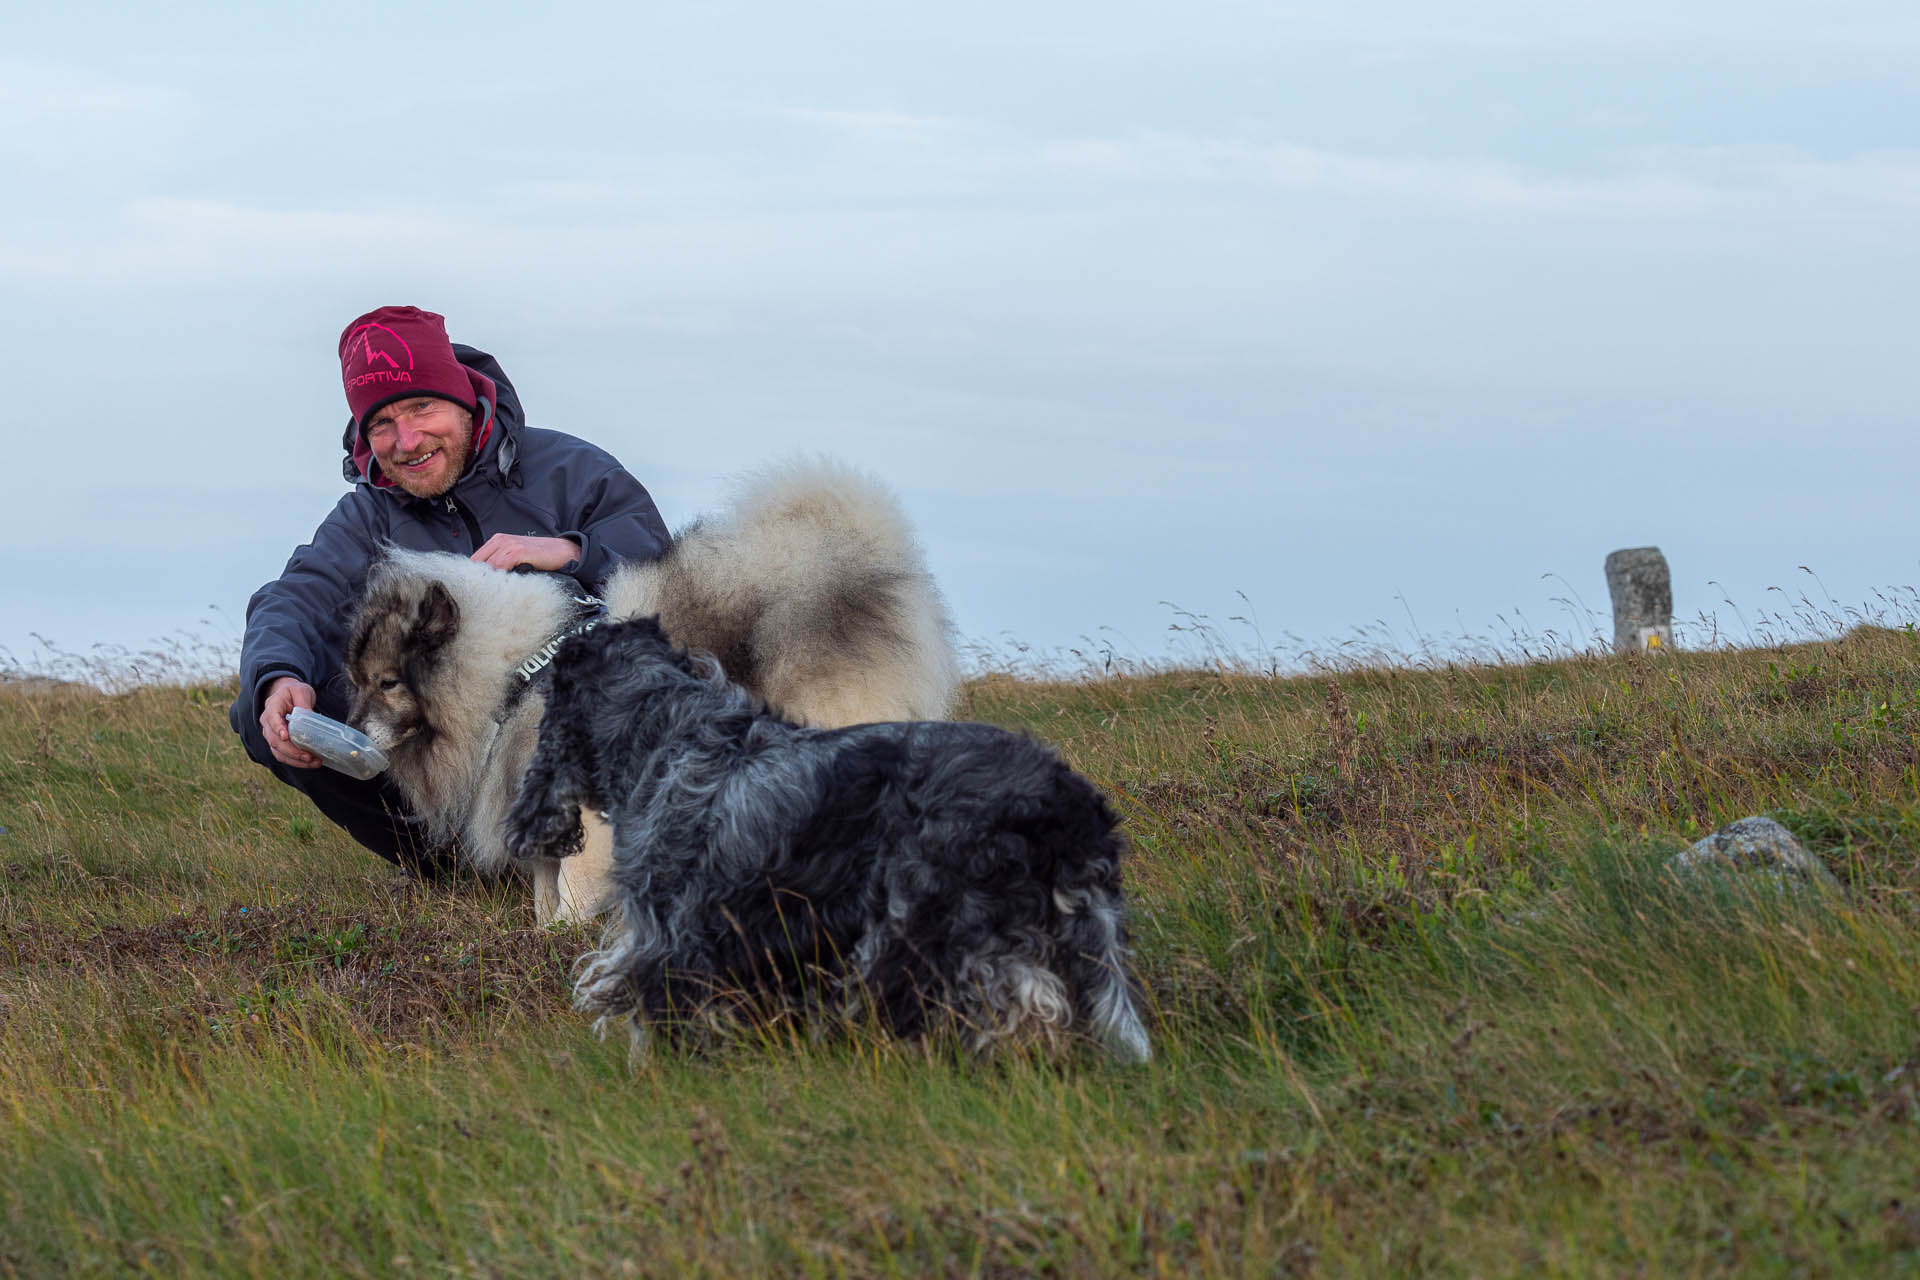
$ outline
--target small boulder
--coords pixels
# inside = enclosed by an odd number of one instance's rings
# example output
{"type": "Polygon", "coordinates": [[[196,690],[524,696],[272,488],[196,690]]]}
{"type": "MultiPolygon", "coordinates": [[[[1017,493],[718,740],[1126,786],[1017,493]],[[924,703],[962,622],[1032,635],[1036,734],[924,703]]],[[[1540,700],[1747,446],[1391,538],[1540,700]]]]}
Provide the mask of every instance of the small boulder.
{"type": "Polygon", "coordinates": [[[1771,873],[1782,885],[1788,876],[1821,888],[1840,889],[1839,882],[1821,861],[1808,852],[1782,824],[1768,817],[1752,816],[1727,824],[1676,855],[1668,865],[1677,872],[1693,873],[1708,869],[1757,870],[1771,873]]]}

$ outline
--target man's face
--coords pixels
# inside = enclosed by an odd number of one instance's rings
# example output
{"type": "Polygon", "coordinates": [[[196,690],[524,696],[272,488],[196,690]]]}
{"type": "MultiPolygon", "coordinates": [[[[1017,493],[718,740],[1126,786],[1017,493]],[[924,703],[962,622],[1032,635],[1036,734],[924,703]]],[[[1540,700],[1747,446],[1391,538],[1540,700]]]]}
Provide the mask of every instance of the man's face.
{"type": "Polygon", "coordinates": [[[379,409],[366,425],[366,438],[382,471],[407,492],[418,497],[435,498],[449,491],[464,471],[471,448],[471,414],[459,405],[436,397],[417,397],[394,402],[379,409]]]}

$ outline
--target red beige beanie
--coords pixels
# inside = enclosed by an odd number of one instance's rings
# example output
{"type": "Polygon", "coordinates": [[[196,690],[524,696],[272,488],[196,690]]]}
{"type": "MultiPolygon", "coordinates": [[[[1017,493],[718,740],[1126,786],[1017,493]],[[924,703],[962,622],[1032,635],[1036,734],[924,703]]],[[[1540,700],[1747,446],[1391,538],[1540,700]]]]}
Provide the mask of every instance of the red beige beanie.
{"type": "Polygon", "coordinates": [[[447,399],[475,412],[474,387],[466,367],[459,363],[447,336],[443,316],[411,306],[384,306],[351,321],[341,335],[339,347],[345,394],[356,424],[363,434],[369,415],[384,405],[403,398],[427,395],[447,399]]]}

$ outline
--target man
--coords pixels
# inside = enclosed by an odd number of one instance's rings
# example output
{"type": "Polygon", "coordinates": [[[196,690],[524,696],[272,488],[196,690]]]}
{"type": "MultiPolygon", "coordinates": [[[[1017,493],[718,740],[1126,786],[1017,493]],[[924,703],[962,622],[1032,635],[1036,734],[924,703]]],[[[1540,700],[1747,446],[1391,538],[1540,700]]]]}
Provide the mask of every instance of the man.
{"type": "Polygon", "coordinates": [[[383,307],[349,323],[338,344],[350,420],[343,439],[345,476],[353,486],[278,577],[255,593],[249,604],[241,658],[240,693],[229,716],[250,757],[311,798],[320,811],[365,847],[410,871],[439,870],[452,863],[448,852],[429,848],[385,777],[362,782],[330,770],[288,737],[286,715],[298,706],[344,720],[353,694],[343,668],[348,627],[372,563],[383,546],[458,552],[503,571],[524,567],[568,574],[596,593],[619,562],[657,558],[670,536],[648,492],[607,453],[573,436],[525,426],[517,395],[495,359],[482,351],[449,343],[442,316],[411,307],[383,307]]]}

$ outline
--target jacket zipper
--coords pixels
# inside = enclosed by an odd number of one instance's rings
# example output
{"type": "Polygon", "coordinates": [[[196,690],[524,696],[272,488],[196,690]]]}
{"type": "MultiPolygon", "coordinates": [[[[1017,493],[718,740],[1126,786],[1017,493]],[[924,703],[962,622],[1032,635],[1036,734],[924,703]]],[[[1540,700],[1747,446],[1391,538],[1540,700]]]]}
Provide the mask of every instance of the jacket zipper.
{"type": "Polygon", "coordinates": [[[449,513],[456,515],[463,521],[470,538],[470,551],[478,551],[482,541],[480,529],[474,517],[450,495],[443,500],[449,513]]]}

